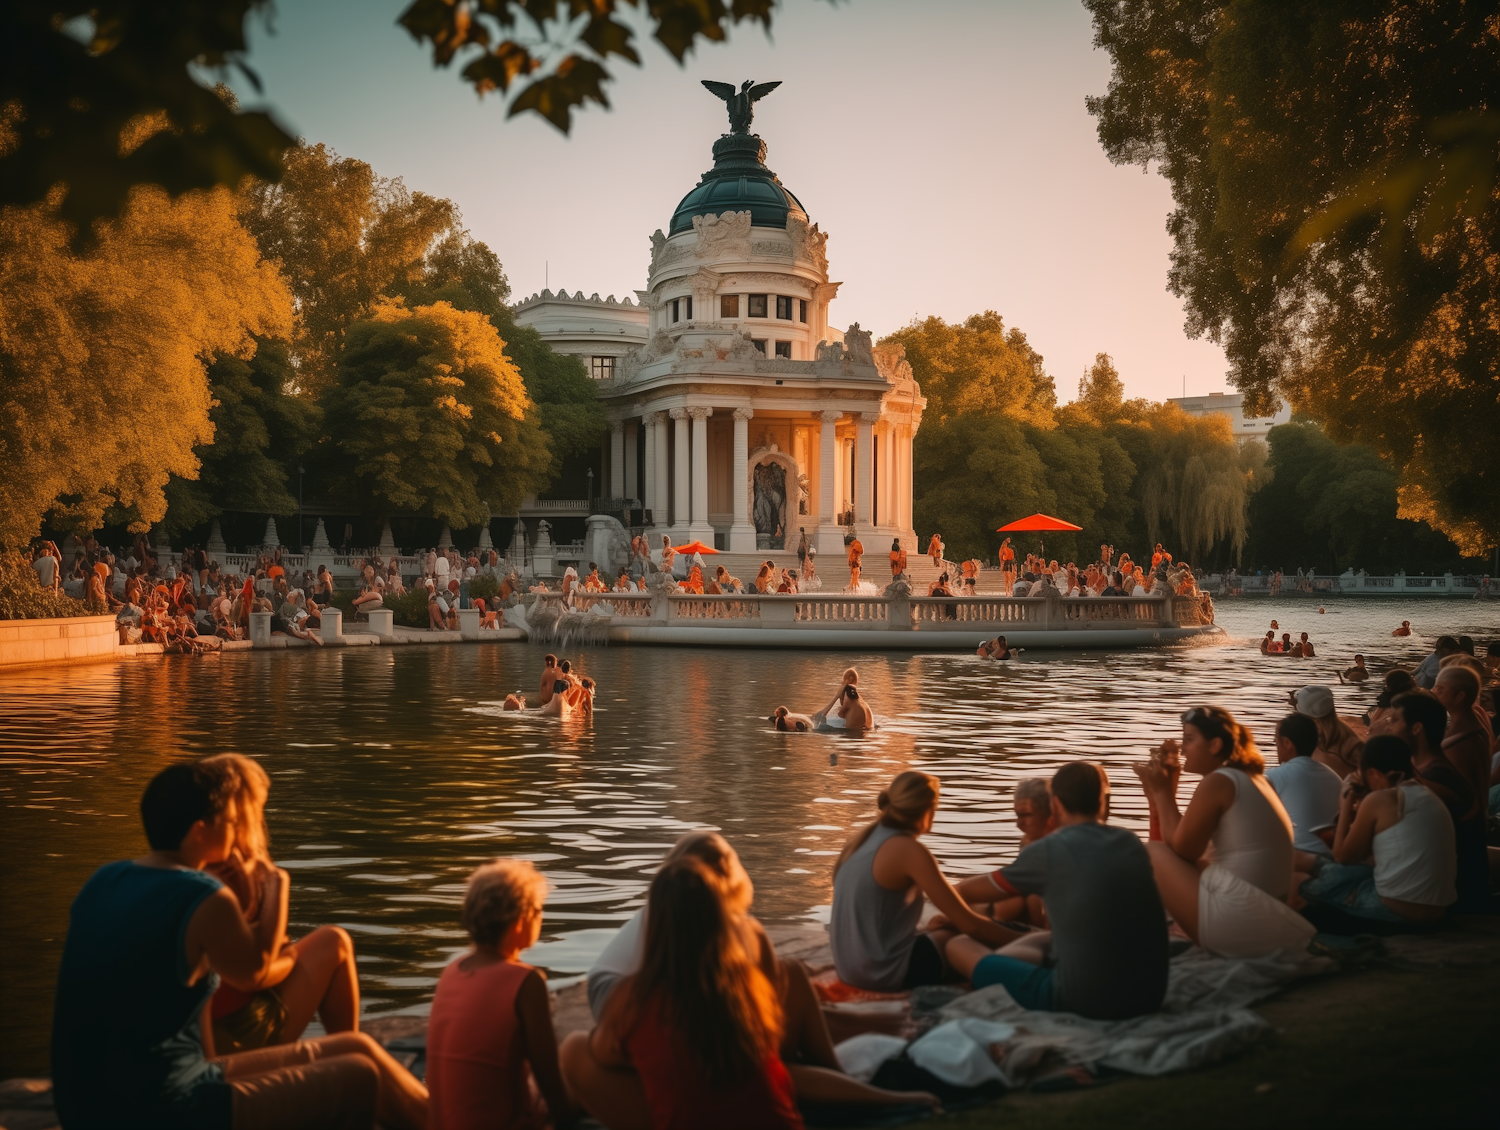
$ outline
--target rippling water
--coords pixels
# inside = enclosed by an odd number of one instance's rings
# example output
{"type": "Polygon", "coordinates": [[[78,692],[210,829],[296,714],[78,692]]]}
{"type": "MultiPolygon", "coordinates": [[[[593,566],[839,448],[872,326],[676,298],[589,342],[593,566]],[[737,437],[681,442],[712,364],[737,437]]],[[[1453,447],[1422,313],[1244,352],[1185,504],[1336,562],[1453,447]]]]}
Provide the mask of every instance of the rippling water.
{"type": "MultiPolygon", "coordinates": [[[[0,942],[0,1078],[44,1071],[53,982],[71,898],[97,865],[146,850],[135,810],[142,787],[162,765],[182,756],[234,751],[260,758],[273,779],[269,816],[274,854],[293,876],[293,934],[333,921],[355,934],[367,1014],[425,1010],[441,968],[465,943],[457,920],[464,879],[474,864],[500,854],[534,859],[553,883],[542,942],[530,957],[559,977],[584,971],[611,931],[638,907],[659,856],[687,828],[718,827],[735,843],[756,885],[756,912],[769,923],[823,919],[831,892],[831,863],[848,831],[870,817],[875,793],[900,768],[919,765],[944,779],[943,806],[929,842],[952,876],[986,869],[1012,857],[1017,833],[1008,816],[1012,784],[1081,755],[1107,762],[1116,789],[1114,820],[1143,830],[1145,806],[1126,764],[1176,728],[1175,715],[1194,702],[1219,701],[1247,720],[1269,747],[1269,728],[1285,711],[1285,692],[1309,681],[1328,681],[1361,650],[1376,668],[1421,657],[1441,632],[1499,636],[1500,608],[1463,601],[1349,601],[1318,615],[1309,601],[1253,601],[1220,605],[1228,641],[1122,653],[1036,652],[1003,666],[969,656],[596,648],[569,656],[601,685],[592,728],[499,713],[499,701],[511,690],[535,691],[543,648],[520,645],[276,652],[132,662],[0,675],[0,802],[6,834],[0,892],[6,923],[0,942]],[[779,704],[810,712],[824,705],[851,661],[882,725],[868,738],[775,734],[763,720],[779,704]],[[1311,632],[1320,656],[1307,661],[1260,656],[1254,644],[1274,615],[1286,630],[1311,632]],[[1421,635],[1397,641],[1387,634],[1403,617],[1412,619],[1421,635]]],[[[1359,713],[1376,692],[1336,687],[1340,711],[1359,713]]]]}

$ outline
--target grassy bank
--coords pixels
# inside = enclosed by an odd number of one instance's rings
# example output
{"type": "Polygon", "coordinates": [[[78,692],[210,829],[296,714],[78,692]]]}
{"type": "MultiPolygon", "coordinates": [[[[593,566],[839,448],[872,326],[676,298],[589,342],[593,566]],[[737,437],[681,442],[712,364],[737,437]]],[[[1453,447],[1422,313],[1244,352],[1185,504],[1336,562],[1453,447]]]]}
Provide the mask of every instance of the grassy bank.
{"type": "Polygon", "coordinates": [[[930,1125],[956,1130],[1001,1127],[1022,1130],[1104,1125],[1113,1130],[1207,1127],[1221,1128],[1441,1126],[1494,1126],[1500,963],[1420,971],[1384,965],[1303,982],[1255,1007],[1279,1032],[1268,1044],[1218,1066],[1186,1074],[1155,1078],[1122,1078],[1087,1090],[1046,1094],[1017,1093],[982,1109],[940,1119],[930,1125]]]}

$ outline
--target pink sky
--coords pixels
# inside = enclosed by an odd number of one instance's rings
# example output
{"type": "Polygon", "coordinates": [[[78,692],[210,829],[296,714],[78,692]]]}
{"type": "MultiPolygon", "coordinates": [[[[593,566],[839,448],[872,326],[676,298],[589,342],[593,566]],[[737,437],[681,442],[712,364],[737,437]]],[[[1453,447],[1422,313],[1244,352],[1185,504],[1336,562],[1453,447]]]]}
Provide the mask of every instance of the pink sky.
{"type": "MultiPolygon", "coordinates": [[[[1181,303],[1167,292],[1169,191],[1161,177],[1108,163],[1082,100],[1107,86],[1109,58],[1094,48],[1084,8],[1061,0],[964,2],[953,0],[787,0],[776,19],[773,38],[742,26],[726,45],[702,46],[683,69],[650,40],[641,43],[645,67],[617,64],[611,111],[591,108],[576,116],[571,138],[530,116],[508,120],[498,99],[479,101],[452,71],[434,71],[427,56],[394,22],[404,0],[297,0],[279,5],[270,35],[257,28],[251,60],[265,84],[264,99],[290,128],[424,191],[457,200],[471,231],[499,254],[518,298],[550,286],[623,297],[645,284],[649,237],[711,163],[710,144],[727,126],[723,104],[699,87],[699,79],[781,81],[785,84],[757,106],[754,129],[768,142],[768,163],[829,235],[830,272],[845,284],[831,311],[835,325],[857,322],[881,335],[928,314],[954,321],[984,309],[996,309],[1043,354],[1063,401],[1075,395],[1079,374],[1099,350],[1113,354],[1129,395],[1168,397],[1225,389],[1223,351],[1184,335],[1181,303]]],[[[248,105],[258,100],[238,81],[248,105]]]]}

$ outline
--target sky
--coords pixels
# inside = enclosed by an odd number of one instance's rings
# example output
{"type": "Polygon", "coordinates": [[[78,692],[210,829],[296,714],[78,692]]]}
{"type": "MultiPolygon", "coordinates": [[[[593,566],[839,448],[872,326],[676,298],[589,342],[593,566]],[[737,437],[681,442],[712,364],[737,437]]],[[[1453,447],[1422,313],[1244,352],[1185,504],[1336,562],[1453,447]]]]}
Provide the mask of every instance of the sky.
{"type": "Polygon", "coordinates": [[[929,314],[951,321],[995,309],[1042,354],[1063,402],[1076,396],[1078,378],[1099,351],[1112,354],[1129,396],[1197,395],[1226,389],[1222,349],[1184,335],[1182,303],[1167,291],[1169,188],[1158,174],[1108,163],[1083,98],[1105,92],[1111,70],[1107,53],[1093,49],[1091,23],[1081,4],[1050,0],[783,0],[770,34],[742,24],[725,44],[703,44],[681,67],[647,35],[637,36],[643,67],[612,60],[611,108],[578,111],[569,137],[534,115],[507,118],[499,98],[478,99],[453,69],[434,69],[429,53],[394,22],[408,0],[281,0],[269,23],[255,23],[249,60],[264,85],[260,96],[243,80],[232,81],[247,106],[268,107],[289,130],[460,205],[467,228],[499,254],[518,301],[544,287],[624,297],[645,286],[650,238],[712,162],[711,143],[728,126],[724,107],[698,81],[782,80],[782,87],[757,104],[753,129],[768,145],[767,163],[829,235],[830,277],[844,284],[830,311],[835,326],[858,322],[878,337],[929,314]]]}

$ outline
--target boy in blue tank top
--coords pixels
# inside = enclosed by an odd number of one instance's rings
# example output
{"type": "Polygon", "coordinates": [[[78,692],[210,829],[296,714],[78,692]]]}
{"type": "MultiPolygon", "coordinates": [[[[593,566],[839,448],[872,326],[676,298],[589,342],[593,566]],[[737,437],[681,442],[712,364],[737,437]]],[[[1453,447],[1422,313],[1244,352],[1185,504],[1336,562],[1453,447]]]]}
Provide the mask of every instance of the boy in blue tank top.
{"type": "Polygon", "coordinates": [[[252,929],[232,892],[201,868],[227,858],[233,846],[235,772],[223,762],[172,764],[151,780],[140,808],[150,849],[148,855],[105,865],[91,877],[73,903],[58,981],[53,1024],[52,1067],[56,1108],[64,1130],[141,1127],[155,1130],[241,1130],[254,1127],[370,1127],[378,1115],[384,1126],[421,1128],[426,1120],[426,1090],[366,1035],[347,1033],[215,1059],[205,1009],[221,979],[248,992],[272,981],[294,957],[283,949],[287,920],[287,874],[275,868],[267,879],[263,911],[252,929]]]}

